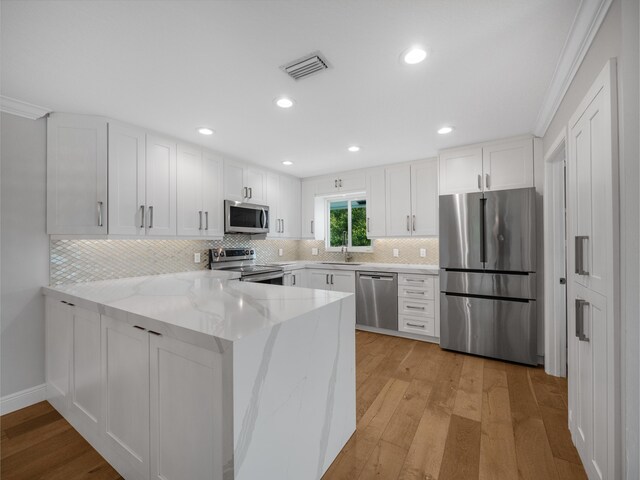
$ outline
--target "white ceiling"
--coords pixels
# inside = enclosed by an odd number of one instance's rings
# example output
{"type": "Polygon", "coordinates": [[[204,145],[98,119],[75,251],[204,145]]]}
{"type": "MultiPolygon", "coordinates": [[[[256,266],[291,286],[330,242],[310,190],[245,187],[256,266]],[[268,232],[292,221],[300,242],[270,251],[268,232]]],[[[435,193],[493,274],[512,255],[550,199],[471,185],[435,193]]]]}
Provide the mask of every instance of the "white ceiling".
{"type": "Polygon", "coordinates": [[[1,94],[64,112],[101,114],[196,142],[226,154],[300,176],[306,176],[428,157],[442,148],[531,132],[581,0],[526,0],[280,1],[266,0],[218,1],[45,1],[3,0],[1,4],[2,51],[1,94]],[[295,83],[278,66],[319,49],[333,68],[295,83]],[[399,62],[400,52],[415,43],[429,47],[430,55],[424,63],[412,67],[399,62]],[[284,94],[296,99],[295,107],[285,111],[274,106],[273,99],[284,94]],[[213,137],[201,137],[195,129],[203,124],[217,130],[213,137]],[[442,137],[435,132],[442,124],[456,125],[454,133],[442,137]],[[363,146],[357,155],[346,151],[350,143],[363,146]],[[283,167],[282,160],[293,160],[294,166],[283,167]]]}

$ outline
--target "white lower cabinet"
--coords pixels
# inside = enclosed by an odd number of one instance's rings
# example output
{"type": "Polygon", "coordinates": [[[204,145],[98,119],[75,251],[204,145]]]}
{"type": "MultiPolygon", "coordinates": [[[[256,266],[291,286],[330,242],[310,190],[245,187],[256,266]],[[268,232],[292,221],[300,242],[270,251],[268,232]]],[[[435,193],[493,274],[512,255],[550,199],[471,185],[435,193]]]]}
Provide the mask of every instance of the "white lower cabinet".
{"type": "Polygon", "coordinates": [[[398,274],[398,331],[432,337],[439,337],[439,280],[437,276],[433,276],[421,274],[398,274]]]}
{"type": "Polygon", "coordinates": [[[320,289],[350,293],[355,293],[355,272],[351,271],[346,271],[322,269],[310,269],[307,273],[307,285],[309,288],[320,289]]]}
{"type": "Polygon", "coordinates": [[[283,282],[283,286],[290,286],[305,287],[307,286],[306,277],[306,273],[305,269],[300,269],[284,273],[283,282]]]}
{"type": "Polygon", "coordinates": [[[47,399],[63,416],[68,410],[68,401],[70,386],[70,367],[71,338],[72,318],[72,307],[58,300],[47,298],[46,303],[45,330],[47,399]]]}

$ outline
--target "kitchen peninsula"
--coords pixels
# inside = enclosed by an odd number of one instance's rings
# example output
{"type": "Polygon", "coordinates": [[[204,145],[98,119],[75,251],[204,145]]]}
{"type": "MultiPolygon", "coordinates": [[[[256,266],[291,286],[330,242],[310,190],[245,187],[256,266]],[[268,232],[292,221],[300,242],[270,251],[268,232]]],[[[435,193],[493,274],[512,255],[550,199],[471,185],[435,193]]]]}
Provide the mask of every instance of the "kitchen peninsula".
{"type": "Polygon", "coordinates": [[[355,430],[355,300],[352,294],[241,282],[228,273],[201,271],[93,282],[42,288],[46,298],[46,340],[47,394],[50,402],[126,479],[171,478],[207,479],[320,478],[355,430]]]}

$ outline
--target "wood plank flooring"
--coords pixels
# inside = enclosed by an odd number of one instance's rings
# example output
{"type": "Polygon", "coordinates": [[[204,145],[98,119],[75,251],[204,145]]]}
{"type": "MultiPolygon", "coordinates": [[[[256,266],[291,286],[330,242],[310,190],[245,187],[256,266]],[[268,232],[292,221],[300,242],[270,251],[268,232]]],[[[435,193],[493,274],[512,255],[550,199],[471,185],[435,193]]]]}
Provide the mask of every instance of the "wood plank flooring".
{"type": "MultiPolygon", "coordinates": [[[[510,479],[560,480],[587,479],[571,440],[567,426],[567,380],[547,376],[541,368],[531,368],[444,351],[434,344],[356,331],[357,430],[324,476],[323,480],[344,479],[442,480],[453,479],[510,479]]],[[[79,479],[121,480],[118,474],[46,401],[1,417],[0,476],[1,480],[79,479]]]]}

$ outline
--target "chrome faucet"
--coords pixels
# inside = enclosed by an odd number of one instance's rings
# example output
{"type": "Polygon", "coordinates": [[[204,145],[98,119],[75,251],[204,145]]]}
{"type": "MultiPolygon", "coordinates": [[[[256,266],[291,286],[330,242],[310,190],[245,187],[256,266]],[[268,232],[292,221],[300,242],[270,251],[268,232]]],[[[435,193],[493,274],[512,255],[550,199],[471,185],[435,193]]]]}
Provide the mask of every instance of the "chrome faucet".
{"type": "Polygon", "coordinates": [[[344,255],[344,262],[348,262],[352,259],[352,255],[348,250],[347,241],[348,243],[348,232],[344,231],[346,232],[343,232],[343,244],[341,248],[341,250],[344,255]]]}

